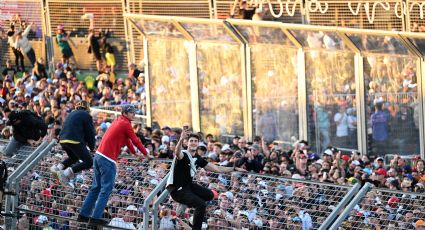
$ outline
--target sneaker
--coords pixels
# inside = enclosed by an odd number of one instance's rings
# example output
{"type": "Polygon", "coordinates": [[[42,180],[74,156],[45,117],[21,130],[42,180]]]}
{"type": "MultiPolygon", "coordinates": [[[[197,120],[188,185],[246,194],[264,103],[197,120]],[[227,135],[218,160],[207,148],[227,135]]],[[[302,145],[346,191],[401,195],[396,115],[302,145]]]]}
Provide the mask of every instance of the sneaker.
{"type": "Polygon", "coordinates": [[[50,172],[51,172],[53,177],[57,180],[59,180],[59,176],[60,170],[57,166],[58,165],[54,165],[50,167],[50,172]]]}
{"type": "Polygon", "coordinates": [[[60,184],[64,186],[67,185],[68,181],[69,183],[69,178],[66,176],[65,175],[63,170],[60,170],[58,173],[58,178],[57,178],[60,184]]]}
{"type": "Polygon", "coordinates": [[[109,222],[107,220],[103,219],[99,219],[91,218],[89,221],[89,225],[96,226],[104,226],[108,225],[109,222]]]}
{"type": "Polygon", "coordinates": [[[183,204],[179,204],[177,208],[176,209],[176,215],[181,218],[184,219],[185,212],[188,207],[187,205],[183,204]]]}
{"type": "Polygon", "coordinates": [[[83,216],[79,214],[77,218],[77,222],[81,222],[88,223],[90,219],[89,217],[83,216]]]}

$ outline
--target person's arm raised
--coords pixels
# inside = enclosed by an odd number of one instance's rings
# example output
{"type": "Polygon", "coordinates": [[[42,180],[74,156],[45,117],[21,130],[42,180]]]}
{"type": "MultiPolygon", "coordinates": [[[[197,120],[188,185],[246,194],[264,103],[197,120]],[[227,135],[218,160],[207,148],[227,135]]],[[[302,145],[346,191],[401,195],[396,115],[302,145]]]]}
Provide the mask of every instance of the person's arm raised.
{"type": "Polygon", "coordinates": [[[177,157],[178,161],[179,160],[183,159],[184,155],[182,152],[182,146],[184,139],[186,139],[188,135],[188,131],[185,129],[184,128],[181,134],[180,138],[176,146],[175,153],[177,157]]]}

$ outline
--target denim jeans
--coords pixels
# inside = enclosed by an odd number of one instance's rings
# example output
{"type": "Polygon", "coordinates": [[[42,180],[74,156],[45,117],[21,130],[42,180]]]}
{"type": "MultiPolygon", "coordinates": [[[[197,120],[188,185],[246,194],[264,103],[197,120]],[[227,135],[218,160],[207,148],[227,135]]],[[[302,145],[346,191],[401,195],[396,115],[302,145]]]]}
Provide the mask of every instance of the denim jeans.
{"type": "Polygon", "coordinates": [[[104,157],[98,154],[96,154],[94,158],[93,168],[94,174],[92,185],[84,202],[81,208],[80,215],[97,219],[99,219],[102,217],[104,210],[107,205],[108,200],[114,186],[116,174],[116,165],[112,162],[104,157]]]}
{"type": "Polygon", "coordinates": [[[18,152],[21,147],[27,144],[28,143],[22,143],[18,141],[13,137],[12,137],[9,143],[4,147],[3,154],[6,156],[10,157],[14,156],[18,152]]]}

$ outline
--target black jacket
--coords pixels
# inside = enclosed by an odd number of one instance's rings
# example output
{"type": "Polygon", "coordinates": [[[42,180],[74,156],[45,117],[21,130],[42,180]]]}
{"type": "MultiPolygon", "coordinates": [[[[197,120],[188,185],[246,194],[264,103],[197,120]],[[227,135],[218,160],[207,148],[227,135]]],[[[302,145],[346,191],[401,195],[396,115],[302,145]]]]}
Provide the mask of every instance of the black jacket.
{"type": "Polygon", "coordinates": [[[96,134],[94,126],[92,117],[87,111],[83,110],[75,110],[69,114],[63,125],[60,135],[60,140],[67,140],[76,141],[83,144],[88,146],[92,152],[95,148],[95,136],[96,134]]]}
{"type": "Polygon", "coordinates": [[[13,126],[13,136],[18,142],[25,143],[30,139],[36,141],[43,137],[47,134],[47,126],[43,119],[33,112],[29,110],[22,110],[20,111],[12,111],[9,116],[9,120],[7,124],[13,126]]]}

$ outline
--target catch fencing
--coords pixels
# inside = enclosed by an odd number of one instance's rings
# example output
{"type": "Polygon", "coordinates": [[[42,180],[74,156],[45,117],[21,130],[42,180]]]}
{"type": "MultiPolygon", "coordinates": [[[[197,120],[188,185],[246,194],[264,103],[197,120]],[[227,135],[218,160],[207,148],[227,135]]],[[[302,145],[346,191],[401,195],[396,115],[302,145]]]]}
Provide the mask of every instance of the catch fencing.
{"type": "MultiPolygon", "coordinates": [[[[202,228],[207,229],[212,227],[223,229],[248,229],[268,227],[272,229],[288,229],[302,225],[309,226],[309,229],[318,229],[331,214],[338,213],[342,207],[341,203],[346,203],[358,190],[360,186],[344,186],[283,178],[263,175],[242,173],[220,174],[199,170],[195,180],[200,185],[219,192],[218,198],[208,202],[205,221],[202,228]]],[[[170,198],[167,189],[157,199],[153,208],[151,229],[181,228],[190,224],[192,220],[193,210],[182,208],[170,198]],[[177,214],[177,220],[173,218],[177,214]]],[[[149,196],[157,196],[158,194],[153,193],[149,196]]]]}
{"type": "MultiPolygon", "coordinates": [[[[93,174],[92,170],[83,171],[77,175],[65,185],[58,183],[56,179],[51,176],[50,167],[60,162],[65,159],[66,153],[61,149],[60,145],[55,145],[50,153],[46,154],[35,161],[31,162],[31,170],[24,175],[19,181],[19,200],[17,208],[18,225],[23,225],[25,230],[29,227],[37,227],[41,228],[49,226],[55,229],[62,228],[76,228],[91,229],[91,227],[84,223],[78,223],[76,220],[80,208],[85,198],[92,183],[92,178],[93,174]]],[[[164,160],[156,160],[148,161],[135,158],[128,154],[123,153],[120,159],[117,163],[117,174],[114,188],[110,197],[104,217],[111,220],[108,228],[115,229],[127,229],[132,224],[136,229],[142,221],[145,210],[144,203],[145,199],[168,172],[170,161],[164,160]]]]}

